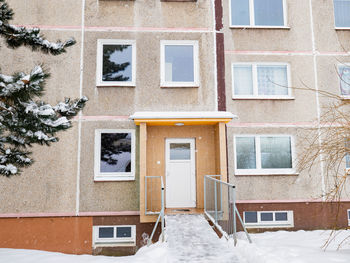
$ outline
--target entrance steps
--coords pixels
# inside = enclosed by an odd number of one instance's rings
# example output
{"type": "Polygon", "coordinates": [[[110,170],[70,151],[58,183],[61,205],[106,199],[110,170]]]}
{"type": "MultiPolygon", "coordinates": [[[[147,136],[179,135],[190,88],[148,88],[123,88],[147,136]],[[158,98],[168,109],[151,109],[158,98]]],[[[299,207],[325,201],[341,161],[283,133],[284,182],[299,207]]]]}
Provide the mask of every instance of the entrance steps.
{"type": "Polygon", "coordinates": [[[239,263],[238,259],[235,255],[232,247],[230,247],[225,239],[219,239],[219,238],[203,215],[188,215],[178,214],[176,215],[166,215],[165,221],[166,223],[166,228],[165,232],[168,245],[169,255],[168,262],[180,262],[223,263],[239,263]]]}

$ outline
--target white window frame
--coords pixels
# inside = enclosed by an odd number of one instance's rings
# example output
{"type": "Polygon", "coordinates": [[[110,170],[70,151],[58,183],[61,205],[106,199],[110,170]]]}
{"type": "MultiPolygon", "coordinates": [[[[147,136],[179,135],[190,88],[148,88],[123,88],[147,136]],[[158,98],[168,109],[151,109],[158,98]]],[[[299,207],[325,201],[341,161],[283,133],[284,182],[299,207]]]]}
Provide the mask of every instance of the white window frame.
{"type": "Polygon", "coordinates": [[[93,246],[95,247],[116,246],[135,246],[136,244],[136,226],[134,225],[99,225],[97,226],[93,226],[93,246]],[[112,238],[99,238],[99,228],[103,228],[101,227],[113,227],[114,229],[114,237],[112,238]],[[131,237],[122,238],[120,237],[116,237],[117,233],[117,228],[120,227],[130,227],[131,229],[131,237]]]}
{"type": "Polygon", "coordinates": [[[335,0],[332,0],[333,4],[333,6],[332,4],[333,12],[334,26],[335,30],[350,30],[350,25],[345,27],[337,27],[336,25],[335,16],[334,1],[335,0]]]}
{"type": "Polygon", "coordinates": [[[95,170],[94,177],[94,181],[130,181],[135,180],[135,130],[131,129],[95,129],[95,151],[94,172],[95,170]],[[101,133],[131,133],[131,172],[116,172],[112,173],[106,172],[102,173],[100,172],[101,138],[101,133]]]}
{"type": "Polygon", "coordinates": [[[347,209],[347,214],[348,222],[348,226],[350,226],[350,209],[347,209]]]}
{"type": "MultiPolygon", "coordinates": [[[[350,63],[341,63],[343,64],[338,64],[337,67],[337,73],[339,81],[339,91],[341,98],[345,100],[350,99],[350,95],[342,95],[341,92],[341,84],[342,80],[340,76],[340,67],[348,67],[350,71],[350,63]]],[[[347,84],[350,86],[350,83],[347,84]]]]}
{"type": "Polygon", "coordinates": [[[160,43],[161,47],[160,62],[160,86],[163,87],[199,87],[200,83],[199,82],[199,60],[198,41],[196,40],[161,40],[160,43]],[[194,81],[192,82],[171,82],[165,81],[165,46],[167,45],[189,46],[193,46],[193,53],[194,77],[194,81]]]}
{"type": "Polygon", "coordinates": [[[248,25],[233,25],[232,22],[231,4],[232,0],[228,0],[229,2],[229,10],[230,28],[263,28],[261,29],[266,28],[287,29],[290,29],[289,25],[288,27],[287,24],[287,18],[288,20],[287,11],[288,11],[287,8],[286,0],[282,0],[283,8],[283,15],[284,25],[273,26],[261,25],[255,25],[255,21],[254,4],[254,0],[249,0],[249,12],[250,24],[248,25]]]}
{"type": "Polygon", "coordinates": [[[290,228],[294,227],[294,215],[292,210],[279,210],[277,211],[244,211],[243,214],[244,225],[248,228],[290,228]],[[257,212],[257,223],[246,223],[245,220],[245,212],[257,212]],[[273,215],[273,220],[271,221],[261,221],[261,213],[272,213],[273,215]],[[277,213],[287,213],[287,221],[276,221],[275,218],[275,214],[277,213]]]}
{"type": "Polygon", "coordinates": [[[269,62],[240,62],[236,63],[236,62],[231,64],[232,86],[232,99],[268,99],[268,100],[272,99],[276,100],[277,99],[283,100],[284,99],[289,100],[294,98],[292,95],[292,89],[290,64],[289,63],[269,62]],[[258,93],[259,89],[258,84],[257,67],[260,66],[286,66],[287,72],[287,76],[288,94],[286,95],[259,95],[258,93]],[[251,95],[237,95],[235,94],[234,85],[234,66],[241,66],[239,65],[246,66],[252,66],[252,74],[253,90],[253,94],[251,95]]]}
{"type": "Polygon", "coordinates": [[[235,175],[297,175],[295,168],[295,162],[294,162],[296,154],[295,146],[294,142],[294,138],[292,135],[278,134],[263,134],[259,135],[247,134],[238,134],[234,136],[234,163],[235,175]],[[261,151],[260,138],[263,137],[290,137],[291,148],[292,168],[287,168],[267,169],[261,168],[261,151]],[[237,166],[236,137],[255,137],[256,169],[238,169],[237,166]]]}
{"type": "Polygon", "coordinates": [[[135,86],[136,80],[136,40],[132,40],[110,39],[98,39],[97,42],[97,56],[96,63],[97,61],[96,74],[96,86],[107,87],[119,86],[124,87],[131,86],[135,86]],[[107,44],[105,45],[113,45],[111,44],[118,45],[131,45],[132,47],[132,81],[104,81],[102,80],[103,58],[103,45],[107,44]]]}

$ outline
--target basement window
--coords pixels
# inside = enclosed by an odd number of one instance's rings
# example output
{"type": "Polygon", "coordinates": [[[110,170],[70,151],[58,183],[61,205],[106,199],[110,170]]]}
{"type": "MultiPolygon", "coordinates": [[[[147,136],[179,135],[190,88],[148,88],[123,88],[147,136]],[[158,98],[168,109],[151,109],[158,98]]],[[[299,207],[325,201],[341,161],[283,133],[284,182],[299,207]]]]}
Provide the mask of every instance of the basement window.
{"type": "Polygon", "coordinates": [[[293,216],[293,211],[244,211],[244,222],[246,227],[249,228],[272,228],[277,227],[275,228],[284,227],[294,227],[293,216]]]}
{"type": "Polygon", "coordinates": [[[350,226],[350,209],[348,209],[347,212],[348,222],[348,226],[350,226]]]}
{"type": "Polygon", "coordinates": [[[272,28],[288,28],[286,25],[286,4],[285,0],[230,0],[230,26],[235,27],[272,28]]]}
{"type": "Polygon", "coordinates": [[[120,246],[136,246],[136,225],[120,225],[116,226],[110,225],[108,226],[93,226],[93,242],[95,246],[111,246],[115,245],[120,246]]]}
{"type": "Polygon", "coordinates": [[[97,63],[96,86],[135,86],[136,64],[136,42],[132,40],[99,39],[97,45],[97,63]]]}
{"type": "Polygon", "coordinates": [[[134,180],[135,176],[135,131],[126,129],[117,130],[109,129],[103,130],[99,129],[95,131],[95,181],[123,181],[134,180]]]}

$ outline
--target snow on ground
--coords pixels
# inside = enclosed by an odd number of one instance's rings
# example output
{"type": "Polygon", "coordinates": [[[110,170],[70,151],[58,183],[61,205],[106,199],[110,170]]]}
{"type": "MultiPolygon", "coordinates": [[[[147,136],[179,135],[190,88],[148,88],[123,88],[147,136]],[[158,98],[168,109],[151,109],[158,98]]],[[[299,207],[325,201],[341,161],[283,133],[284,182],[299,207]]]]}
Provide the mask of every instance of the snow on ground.
{"type": "MultiPolygon", "coordinates": [[[[322,247],[330,237],[331,231],[318,230],[316,231],[300,231],[292,232],[286,231],[268,232],[257,234],[251,234],[251,236],[253,243],[249,244],[243,233],[239,233],[239,238],[237,246],[235,249],[240,260],[240,263],[325,263],[350,263],[350,230],[338,231],[333,241],[330,244],[325,251],[322,247]],[[340,243],[348,237],[349,237],[338,250],[337,249],[340,243]]],[[[233,242],[229,242],[233,245],[233,242]]]]}
{"type": "MultiPolygon", "coordinates": [[[[303,231],[289,232],[285,231],[271,232],[267,232],[259,234],[252,234],[253,244],[249,244],[243,233],[239,233],[239,238],[237,247],[233,247],[233,242],[228,242],[216,239],[218,243],[223,246],[219,253],[215,255],[215,262],[219,263],[226,262],[253,263],[344,263],[350,263],[350,239],[337,251],[338,244],[347,237],[350,236],[350,230],[339,232],[334,242],[324,251],[321,247],[329,237],[330,231],[319,231],[303,231]],[[238,261],[232,256],[232,255],[237,255],[238,261]],[[227,261],[230,256],[233,261],[227,261]],[[226,249],[232,250],[231,254],[226,249]]],[[[192,255],[199,255],[195,249],[199,246],[198,242],[178,244],[173,243],[174,246],[168,243],[159,243],[146,247],[141,248],[135,256],[123,257],[108,257],[102,256],[80,255],[80,256],[34,250],[12,249],[0,248],[0,262],[19,263],[128,263],[160,263],[185,262],[194,262],[190,260],[197,260],[197,262],[207,262],[214,258],[205,252],[211,249],[204,244],[200,249],[199,253],[203,256],[201,261],[192,255]],[[186,260],[183,256],[188,255],[186,260]]],[[[195,228],[196,231],[201,231],[202,229],[195,228]]],[[[198,241],[198,236],[194,238],[198,241]]],[[[178,231],[178,236],[181,232],[182,231],[178,231]]]]}

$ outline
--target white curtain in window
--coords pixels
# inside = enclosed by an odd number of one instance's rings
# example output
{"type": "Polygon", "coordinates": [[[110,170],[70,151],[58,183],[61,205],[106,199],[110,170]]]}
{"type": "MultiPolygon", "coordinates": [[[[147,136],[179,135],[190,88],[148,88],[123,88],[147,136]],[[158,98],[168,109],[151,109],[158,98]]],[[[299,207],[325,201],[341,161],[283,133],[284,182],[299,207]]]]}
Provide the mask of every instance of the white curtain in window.
{"type": "Polygon", "coordinates": [[[237,169],[256,169],[256,159],[255,142],[255,138],[253,137],[237,137],[236,140],[236,155],[237,169]]]}
{"type": "Polygon", "coordinates": [[[253,89],[252,70],[252,66],[250,65],[234,65],[233,72],[234,70],[234,95],[253,95],[253,89]]]}
{"type": "Polygon", "coordinates": [[[275,65],[277,66],[267,65],[259,65],[257,67],[258,89],[258,95],[288,95],[288,89],[287,70],[287,66],[275,65]]]}
{"type": "Polygon", "coordinates": [[[344,66],[339,66],[339,71],[340,83],[340,87],[341,95],[350,95],[350,67],[344,66]]]}
{"type": "Polygon", "coordinates": [[[292,167],[291,142],[290,137],[277,137],[273,136],[269,137],[260,137],[261,157],[261,167],[264,169],[293,168],[292,167]]]}

